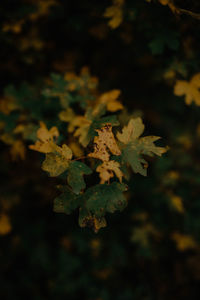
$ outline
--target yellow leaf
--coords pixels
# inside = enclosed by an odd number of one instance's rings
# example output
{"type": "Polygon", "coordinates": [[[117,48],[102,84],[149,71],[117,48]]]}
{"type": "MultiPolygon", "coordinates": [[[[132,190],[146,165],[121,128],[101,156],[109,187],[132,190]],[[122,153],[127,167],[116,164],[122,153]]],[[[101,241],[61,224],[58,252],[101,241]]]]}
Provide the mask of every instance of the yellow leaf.
{"type": "Polygon", "coordinates": [[[170,200],[172,205],[176,211],[182,214],[186,211],[185,210],[183,204],[182,198],[179,196],[175,195],[171,194],[173,195],[170,195],[170,200]]]}
{"type": "Polygon", "coordinates": [[[122,22],[123,20],[123,8],[124,0],[113,0],[113,5],[107,8],[103,16],[110,19],[108,23],[109,26],[113,29],[117,28],[122,22]]]}
{"type": "Polygon", "coordinates": [[[5,235],[9,233],[10,233],[10,232],[12,229],[9,217],[5,214],[1,214],[3,215],[0,215],[0,235],[5,235]]]}
{"type": "Polygon", "coordinates": [[[194,75],[189,82],[188,82],[184,80],[177,80],[174,89],[174,94],[178,96],[182,96],[185,95],[185,100],[186,104],[190,104],[194,101],[196,105],[200,105],[200,90],[199,92],[200,86],[200,73],[198,73],[194,75]]]}
{"type": "Polygon", "coordinates": [[[122,132],[123,133],[119,133],[118,131],[117,136],[118,140],[125,144],[129,143],[131,140],[135,140],[136,139],[143,133],[144,129],[144,125],[141,118],[137,118],[135,119],[131,119],[128,124],[128,125],[123,127],[122,132]]]}
{"type": "Polygon", "coordinates": [[[60,112],[59,115],[59,119],[62,121],[67,122],[71,122],[73,119],[74,121],[75,115],[72,109],[71,108],[67,108],[66,110],[60,112]]]}
{"type": "Polygon", "coordinates": [[[88,133],[90,126],[92,122],[92,121],[87,119],[87,117],[83,116],[77,116],[70,120],[70,123],[68,127],[68,132],[72,132],[75,130],[74,135],[75,137],[79,137],[79,141],[82,146],[85,147],[88,145],[89,141],[88,133]],[[75,129],[77,127],[78,127],[76,130],[75,129]]]}
{"type": "Polygon", "coordinates": [[[69,145],[70,149],[71,149],[75,157],[82,157],[84,154],[84,152],[81,148],[78,142],[70,142],[69,145]]]}
{"type": "Polygon", "coordinates": [[[89,157],[91,157],[99,159],[103,161],[109,161],[110,154],[108,153],[107,148],[109,149],[112,154],[116,155],[120,155],[122,153],[121,152],[117,144],[114,136],[112,132],[112,127],[110,123],[108,123],[108,124],[100,129],[96,130],[98,132],[98,136],[94,138],[94,152],[88,154],[89,157]]]}
{"type": "Polygon", "coordinates": [[[70,132],[70,133],[74,131],[74,136],[79,138],[79,141],[82,146],[85,147],[87,146],[90,140],[89,139],[88,132],[92,121],[87,118],[87,116],[76,116],[71,108],[69,108],[65,110],[60,112],[59,115],[60,120],[64,121],[65,122],[69,122],[68,128],[68,132],[70,132]],[[74,129],[77,128],[76,130],[74,129]]]}
{"type": "Polygon", "coordinates": [[[9,133],[4,133],[0,136],[1,142],[2,140],[5,144],[9,145],[12,145],[15,141],[15,139],[13,135],[9,133]]]}
{"type": "Polygon", "coordinates": [[[112,90],[110,91],[105,93],[100,96],[98,102],[101,103],[105,104],[107,108],[107,110],[113,112],[123,109],[123,105],[118,101],[117,100],[121,92],[120,90],[112,90]]]}
{"type": "Polygon", "coordinates": [[[51,7],[58,4],[55,0],[40,0],[39,2],[38,0],[37,7],[37,11],[33,13],[29,16],[32,21],[34,21],[38,19],[39,17],[44,16],[48,14],[50,10],[50,6],[51,7]]]}
{"type": "Polygon", "coordinates": [[[85,147],[87,146],[90,140],[90,139],[88,135],[89,129],[92,122],[84,117],[80,117],[82,116],[78,117],[74,120],[73,124],[74,126],[76,120],[76,124],[79,124],[79,128],[76,129],[74,133],[75,138],[76,137],[79,137],[79,141],[82,146],[85,147]]]}
{"type": "Polygon", "coordinates": [[[68,168],[69,162],[69,161],[72,157],[72,152],[70,148],[67,145],[63,144],[62,147],[60,147],[54,144],[54,146],[51,152],[52,153],[46,153],[46,158],[43,163],[42,165],[42,169],[50,174],[50,176],[55,177],[61,174],[68,168]]]}
{"type": "Polygon", "coordinates": [[[65,144],[63,144],[62,147],[55,145],[54,152],[57,153],[58,153],[66,159],[69,160],[72,158],[72,150],[65,144]]]}
{"type": "Polygon", "coordinates": [[[161,138],[160,137],[154,136],[149,136],[143,137],[139,139],[140,135],[143,133],[144,129],[144,125],[141,118],[139,116],[138,118],[132,119],[129,121],[128,125],[123,127],[122,132],[123,133],[118,132],[117,135],[118,140],[123,143],[126,144],[132,145],[132,149],[135,149],[141,145],[143,145],[143,148],[147,151],[151,153],[153,153],[160,156],[168,150],[168,148],[161,147],[157,147],[154,143],[156,141],[161,138]],[[137,146],[133,144],[137,142],[137,146]]]}
{"type": "Polygon", "coordinates": [[[5,97],[7,98],[1,98],[0,101],[0,111],[7,115],[11,114],[9,113],[16,109],[18,108],[18,106],[14,98],[10,97],[5,97]]]}
{"type": "Polygon", "coordinates": [[[55,147],[54,138],[56,138],[59,136],[59,132],[57,128],[56,127],[52,127],[49,131],[46,126],[43,122],[40,122],[40,127],[37,132],[37,136],[39,140],[40,141],[35,141],[37,142],[33,145],[30,145],[29,147],[30,149],[44,153],[49,153],[53,151],[54,147],[55,147]]]}
{"type": "Polygon", "coordinates": [[[122,171],[120,169],[120,164],[117,162],[112,160],[110,161],[105,161],[100,165],[97,167],[96,171],[100,173],[99,175],[101,179],[100,184],[104,184],[105,182],[110,180],[110,178],[114,177],[114,173],[118,178],[121,183],[122,181],[123,174],[122,171]]]}
{"type": "Polygon", "coordinates": [[[177,249],[181,251],[185,251],[190,249],[194,249],[198,247],[198,246],[196,242],[193,238],[193,237],[189,235],[186,235],[176,232],[172,234],[172,239],[175,241],[177,249]]]}
{"type": "Polygon", "coordinates": [[[14,33],[17,34],[21,32],[22,31],[22,27],[24,23],[24,22],[23,18],[22,20],[19,20],[14,23],[5,23],[3,26],[2,31],[5,32],[9,32],[9,31],[14,33]]]}

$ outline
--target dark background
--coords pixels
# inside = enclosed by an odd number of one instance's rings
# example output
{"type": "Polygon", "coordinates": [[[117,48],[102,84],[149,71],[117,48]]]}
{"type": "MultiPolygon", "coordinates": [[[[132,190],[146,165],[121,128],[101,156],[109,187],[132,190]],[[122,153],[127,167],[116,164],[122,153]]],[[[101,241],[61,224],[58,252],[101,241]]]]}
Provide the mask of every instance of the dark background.
{"type": "MultiPolygon", "coordinates": [[[[18,89],[25,80],[30,86],[36,87],[53,72],[63,74],[68,71],[80,72],[82,66],[88,66],[92,75],[99,77],[99,90],[102,92],[116,88],[122,91],[121,99],[127,110],[142,115],[146,128],[145,134],[154,134],[162,137],[162,143],[171,149],[161,158],[151,159],[147,178],[136,174],[131,177],[128,206],[123,212],[108,216],[108,226],[95,234],[89,229],[78,228],[77,219],[77,212],[69,216],[53,213],[52,208],[56,192],[54,179],[48,178],[41,168],[41,155],[28,150],[26,160],[13,162],[10,157],[8,146],[1,142],[1,188],[0,201],[1,209],[9,215],[12,228],[9,233],[0,236],[0,299],[20,299],[27,297],[34,300],[53,299],[127,300],[199,299],[200,271],[200,184],[200,164],[199,153],[200,147],[199,116],[200,108],[194,104],[187,106],[183,99],[172,94],[176,79],[188,80],[200,70],[200,20],[186,14],[173,14],[168,6],[161,5],[158,1],[126,0],[123,6],[123,22],[115,30],[109,27],[107,18],[103,17],[106,8],[112,5],[112,1],[56,1],[45,14],[39,12],[34,19],[30,17],[32,13],[38,13],[39,4],[46,1],[8,1],[1,1],[0,13],[1,33],[0,62],[1,92],[2,98],[6,86],[12,84],[18,89]],[[175,195],[180,197],[183,209],[177,209],[172,200],[175,195]],[[185,235],[194,241],[195,247],[183,240],[185,235]],[[180,233],[179,241],[183,246],[174,240],[173,234],[180,233]],[[22,19],[21,29],[15,29],[22,19]]],[[[200,1],[179,1],[174,2],[179,7],[200,14],[200,1]]]]}

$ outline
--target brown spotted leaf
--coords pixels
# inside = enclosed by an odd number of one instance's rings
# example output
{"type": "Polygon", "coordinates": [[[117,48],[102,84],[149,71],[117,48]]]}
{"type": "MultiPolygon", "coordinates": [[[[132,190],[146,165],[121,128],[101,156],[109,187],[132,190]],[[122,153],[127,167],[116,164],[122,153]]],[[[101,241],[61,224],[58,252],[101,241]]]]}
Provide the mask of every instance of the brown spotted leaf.
{"type": "Polygon", "coordinates": [[[109,179],[113,177],[114,177],[114,173],[118,178],[121,183],[122,181],[123,174],[122,171],[120,169],[120,164],[117,162],[113,160],[109,161],[105,161],[100,165],[97,167],[96,171],[99,172],[100,179],[101,179],[100,183],[103,184],[107,181],[111,180],[109,179]]]}
{"type": "Polygon", "coordinates": [[[88,154],[89,157],[91,157],[99,159],[103,161],[109,161],[110,153],[109,155],[108,149],[112,154],[116,155],[120,155],[122,153],[121,152],[117,144],[114,136],[112,132],[112,128],[111,124],[107,123],[105,126],[100,129],[97,129],[98,135],[94,140],[94,152],[88,154]]]}

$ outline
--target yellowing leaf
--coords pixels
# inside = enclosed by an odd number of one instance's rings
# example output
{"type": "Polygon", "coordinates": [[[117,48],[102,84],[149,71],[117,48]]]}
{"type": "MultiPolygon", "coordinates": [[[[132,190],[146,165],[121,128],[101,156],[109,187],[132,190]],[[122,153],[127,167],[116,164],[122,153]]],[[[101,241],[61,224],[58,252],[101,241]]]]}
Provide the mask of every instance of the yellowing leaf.
{"type": "Polygon", "coordinates": [[[16,104],[14,99],[10,97],[6,97],[8,98],[1,98],[0,101],[0,112],[5,113],[3,114],[9,115],[10,113],[11,112],[17,108],[18,108],[17,104],[16,104]]]}
{"type": "Polygon", "coordinates": [[[117,162],[112,160],[110,161],[105,161],[100,165],[97,167],[96,171],[100,173],[99,175],[101,179],[100,184],[104,184],[105,182],[110,180],[110,178],[114,177],[114,173],[118,178],[121,183],[122,181],[123,174],[122,171],[120,169],[120,164],[117,162]]]}
{"type": "Polygon", "coordinates": [[[108,124],[100,129],[95,130],[98,132],[98,136],[94,138],[94,151],[93,153],[89,153],[88,156],[91,157],[99,159],[103,161],[109,161],[110,154],[108,153],[107,148],[109,149],[112,154],[116,155],[120,155],[122,153],[121,152],[117,144],[114,136],[112,132],[112,128],[111,124],[108,123],[108,124]]]}
{"type": "Polygon", "coordinates": [[[123,8],[124,0],[113,0],[113,5],[107,8],[103,16],[110,19],[108,23],[109,26],[113,29],[117,28],[122,22],[123,20],[123,8]]]}
{"type": "Polygon", "coordinates": [[[9,133],[4,133],[0,136],[1,142],[2,140],[5,144],[9,145],[12,145],[15,141],[15,139],[13,135],[9,133]]]}
{"type": "Polygon", "coordinates": [[[136,227],[133,231],[132,238],[131,236],[131,241],[138,244],[142,247],[144,247],[144,248],[149,246],[150,238],[151,236],[157,239],[159,239],[161,236],[160,232],[150,223],[147,223],[139,227],[136,227]]]}
{"type": "Polygon", "coordinates": [[[101,228],[103,228],[107,226],[107,223],[104,217],[100,217],[98,218],[95,216],[90,215],[86,217],[82,220],[79,220],[79,223],[80,227],[89,227],[93,229],[96,234],[101,228]]]}
{"type": "Polygon", "coordinates": [[[68,110],[62,111],[60,112],[59,117],[62,121],[69,122],[68,128],[68,132],[72,132],[75,131],[74,134],[75,137],[79,137],[79,141],[82,146],[83,144],[83,147],[86,147],[88,144],[90,140],[88,134],[89,129],[91,124],[92,124],[92,121],[87,118],[87,116],[76,116],[71,108],[66,109],[68,110]],[[76,130],[74,129],[77,127],[78,127],[76,130]]]}
{"type": "Polygon", "coordinates": [[[79,128],[76,129],[74,133],[75,138],[76,137],[79,137],[79,141],[82,146],[83,144],[83,147],[86,147],[88,144],[90,140],[88,134],[92,121],[89,120],[84,117],[80,117],[82,116],[78,117],[74,120],[73,125],[76,124],[79,124],[79,128]],[[75,122],[76,120],[76,123],[75,122]]]}
{"type": "Polygon", "coordinates": [[[186,235],[176,232],[172,234],[172,239],[175,241],[177,249],[181,251],[185,251],[190,249],[194,249],[198,247],[198,246],[196,242],[193,238],[193,237],[189,235],[186,235]]]}
{"type": "Polygon", "coordinates": [[[107,152],[107,148],[105,144],[104,143],[100,143],[99,144],[98,139],[99,138],[95,137],[94,142],[94,152],[88,154],[89,157],[91,157],[99,159],[103,161],[109,161],[110,154],[107,152]]]}
{"type": "Polygon", "coordinates": [[[174,94],[178,96],[182,96],[185,95],[185,100],[186,104],[190,104],[194,101],[196,105],[200,105],[200,90],[199,92],[200,86],[200,73],[198,73],[194,75],[189,82],[188,82],[184,80],[177,80],[174,89],[174,94]]]}
{"type": "Polygon", "coordinates": [[[78,142],[71,142],[70,141],[69,146],[73,153],[75,157],[82,157],[84,154],[84,152],[78,142]]]}
{"type": "Polygon", "coordinates": [[[1,214],[3,215],[0,215],[0,235],[5,235],[9,233],[10,233],[10,232],[12,229],[9,217],[5,214],[1,214]]]}
{"type": "Polygon", "coordinates": [[[35,21],[36,20],[40,17],[47,15],[49,13],[50,7],[55,6],[53,5],[57,5],[57,2],[54,0],[39,0],[37,4],[37,8],[36,12],[33,13],[29,16],[31,20],[35,21]]]}
{"type": "Polygon", "coordinates": [[[76,116],[75,115],[72,109],[71,108],[67,108],[66,110],[60,112],[59,114],[59,118],[60,120],[65,122],[69,122],[73,121],[76,116]]]}
{"type": "Polygon", "coordinates": [[[144,125],[141,118],[137,118],[135,119],[131,119],[126,127],[125,125],[123,129],[122,128],[122,133],[119,133],[118,131],[117,136],[118,140],[125,144],[129,143],[131,141],[136,139],[143,133],[144,129],[144,125]]]}
{"type": "Polygon", "coordinates": [[[23,23],[24,25],[24,20],[22,19],[23,20],[19,20],[13,23],[5,23],[3,26],[2,31],[5,32],[12,32],[16,34],[20,33],[22,29],[23,23]]]}
{"type": "Polygon", "coordinates": [[[40,141],[35,141],[37,142],[33,145],[30,145],[29,147],[30,149],[44,153],[49,153],[53,151],[55,145],[54,142],[54,138],[57,138],[59,135],[58,129],[56,127],[52,127],[49,131],[46,126],[43,122],[40,122],[40,127],[37,132],[37,136],[39,140],[40,141]]]}
{"type": "Polygon", "coordinates": [[[160,138],[159,137],[153,136],[139,137],[143,133],[144,127],[141,118],[136,118],[129,121],[128,125],[123,128],[121,133],[117,132],[117,137],[120,142],[123,143],[122,148],[122,158],[123,162],[130,165],[132,169],[135,173],[139,173],[145,177],[147,172],[146,170],[148,165],[142,156],[143,155],[153,156],[155,154],[160,156],[167,151],[168,148],[158,147],[153,143],[160,138]]]}
{"type": "Polygon", "coordinates": [[[100,96],[98,102],[101,103],[105,104],[107,108],[107,110],[113,112],[123,109],[123,105],[118,101],[117,100],[121,92],[120,90],[112,90],[110,91],[105,93],[100,96]]]}
{"type": "Polygon", "coordinates": [[[182,214],[186,211],[185,210],[183,204],[182,198],[180,196],[174,195],[173,194],[169,196],[170,198],[171,204],[174,209],[178,212],[182,214]]]}
{"type": "Polygon", "coordinates": [[[55,177],[60,175],[61,174],[68,168],[70,160],[71,160],[72,156],[72,152],[70,148],[67,145],[63,144],[62,147],[60,147],[54,144],[54,152],[48,153],[46,154],[46,158],[43,163],[42,165],[42,169],[50,174],[50,176],[55,177]]]}

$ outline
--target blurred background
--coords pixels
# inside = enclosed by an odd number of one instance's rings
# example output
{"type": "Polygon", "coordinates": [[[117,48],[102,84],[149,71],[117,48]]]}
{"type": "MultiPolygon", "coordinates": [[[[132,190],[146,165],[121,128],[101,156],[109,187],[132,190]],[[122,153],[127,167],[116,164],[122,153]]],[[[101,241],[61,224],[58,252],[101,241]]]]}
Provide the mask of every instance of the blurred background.
{"type": "Polygon", "coordinates": [[[0,164],[1,181],[0,204],[0,296],[1,300],[29,298],[31,300],[57,299],[118,300],[151,300],[199,299],[200,291],[200,125],[199,117],[200,107],[194,103],[187,105],[182,97],[174,96],[174,87],[177,80],[188,80],[200,71],[200,2],[193,0],[188,1],[102,0],[67,1],[59,0],[2,0],[0,10],[0,57],[0,93],[1,129],[5,114],[7,117],[7,133],[15,127],[16,116],[10,112],[5,103],[5,95],[12,84],[19,93],[14,96],[26,99],[36,96],[33,89],[40,89],[41,82],[47,81],[51,73],[64,74],[68,72],[80,73],[81,68],[86,66],[90,69],[90,73],[98,78],[100,92],[115,89],[121,89],[121,100],[125,108],[121,116],[122,123],[126,124],[129,114],[142,116],[146,127],[145,134],[161,136],[163,145],[168,145],[170,149],[163,157],[149,160],[150,164],[147,178],[137,174],[132,175],[129,186],[127,208],[121,213],[107,216],[108,226],[95,234],[90,230],[78,227],[76,212],[69,216],[54,213],[52,209],[56,194],[55,179],[49,178],[41,169],[42,156],[27,149],[16,158],[16,152],[10,151],[10,140],[1,133],[0,143],[1,149],[0,164]]]}

